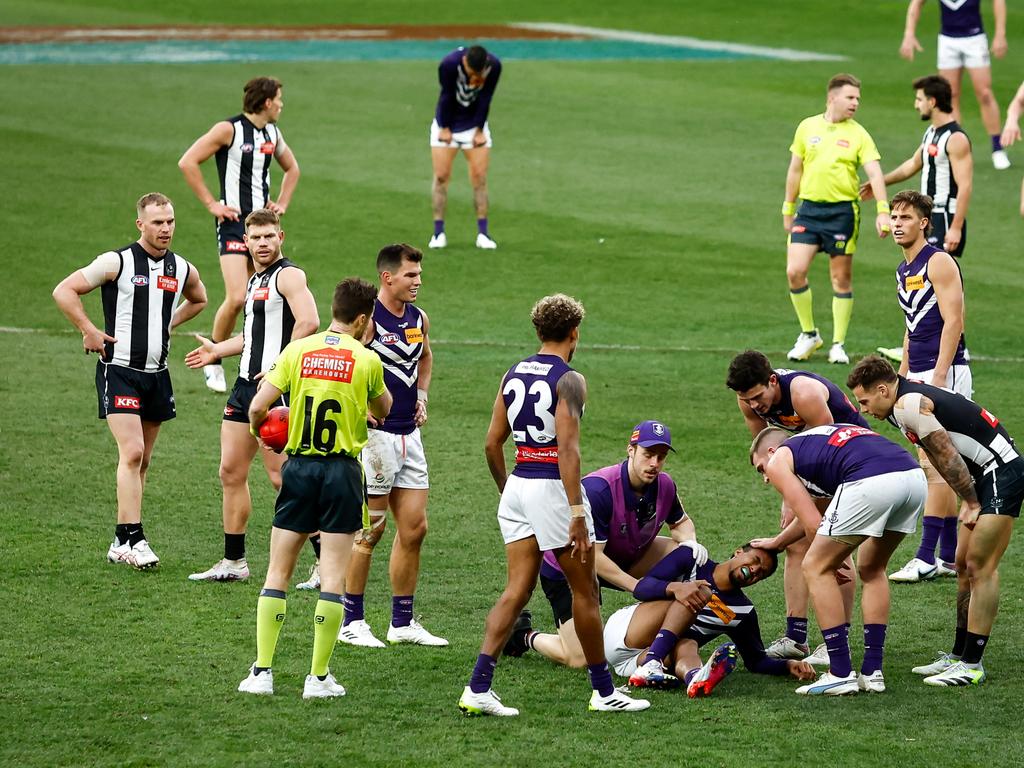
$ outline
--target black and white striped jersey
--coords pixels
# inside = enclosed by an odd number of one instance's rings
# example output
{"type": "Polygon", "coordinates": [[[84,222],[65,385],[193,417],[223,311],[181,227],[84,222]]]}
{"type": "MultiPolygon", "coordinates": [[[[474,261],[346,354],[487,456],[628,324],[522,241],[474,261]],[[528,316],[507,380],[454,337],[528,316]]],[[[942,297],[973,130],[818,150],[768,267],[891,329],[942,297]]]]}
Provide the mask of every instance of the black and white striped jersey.
{"type": "Polygon", "coordinates": [[[956,200],[958,192],[958,183],[953,173],[947,150],[948,141],[955,133],[965,133],[956,121],[952,121],[939,127],[929,126],[923,136],[920,149],[922,161],[921,184],[921,192],[932,198],[935,212],[956,213],[956,200]]]}
{"type": "Polygon", "coordinates": [[[243,346],[238,375],[243,379],[252,380],[260,373],[267,371],[290,341],[295,321],[290,305],[278,288],[278,279],[282,271],[295,265],[286,258],[282,258],[272,264],[264,271],[253,275],[248,282],[244,307],[243,346]]]}
{"type": "Polygon", "coordinates": [[[105,332],[118,341],[105,343],[104,362],[148,372],[155,372],[166,368],[172,318],[180,296],[190,273],[191,265],[183,258],[169,250],[160,258],[151,257],[139,242],[109,252],[119,259],[120,265],[115,279],[102,285],[101,293],[105,322],[105,332]]]}
{"type": "MultiPolygon", "coordinates": [[[[976,403],[954,392],[927,384],[909,381],[901,377],[898,379],[897,402],[906,395],[917,393],[930,399],[934,405],[933,412],[935,418],[947,433],[976,481],[984,474],[1020,458],[1012,438],[994,415],[976,403]]],[[[893,413],[888,420],[902,431],[911,442],[919,445],[920,439],[915,430],[915,415],[912,408],[910,415],[900,419],[893,413]]]]}
{"type": "Polygon", "coordinates": [[[278,148],[282,143],[282,136],[276,124],[269,123],[262,129],[256,127],[243,113],[227,119],[234,131],[231,143],[220,148],[215,155],[220,182],[221,200],[227,205],[239,209],[243,218],[251,212],[265,207],[269,200],[270,182],[269,169],[278,148]]]}

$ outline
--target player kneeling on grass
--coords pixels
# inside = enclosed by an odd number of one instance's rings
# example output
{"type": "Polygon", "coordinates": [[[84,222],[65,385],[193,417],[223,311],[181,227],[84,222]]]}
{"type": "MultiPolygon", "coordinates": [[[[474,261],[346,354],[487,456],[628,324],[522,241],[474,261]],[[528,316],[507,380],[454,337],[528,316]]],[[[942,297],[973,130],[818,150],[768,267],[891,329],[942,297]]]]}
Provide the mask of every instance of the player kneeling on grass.
{"type": "Polygon", "coordinates": [[[735,552],[732,558],[720,563],[708,560],[700,566],[689,548],[680,547],[658,562],[635,586],[634,595],[642,602],[620,609],[608,619],[604,632],[606,656],[618,675],[629,677],[629,684],[637,687],[674,688],[685,682],[690,698],[709,695],[717,684],[734,669],[738,656],[750,672],[791,676],[803,680],[814,679],[814,668],[805,661],[770,658],[766,653],[761,636],[756,610],[742,589],[772,575],[778,566],[778,553],[746,544],[735,552]],[[730,640],[717,647],[705,663],[701,662],[698,649],[724,633],[730,640]],[[666,663],[674,674],[665,670],[666,663]]]}
{"type": "Polygon", "coordinates": [[[327,698],[346,694],[330,673],[328,667],[342,619],[342,592],[355,531],[368,524],[363,475],[358,455],[367,441],[367,412],[379,420],[387,417],[392,399],[384,384],[381,359],[360,344],[372,313],[377,289],[359,278],[348,278],[337,285],[332,304],[332,322],[326,331],[290,343],[268,371],[249,408],[249,419],[254,435],[267,416],[269,406],[287,392],[292,396],[286,452],[290,456],[282,471],[282,485],[276,503],[267,576],[257,605],[257,659],[238,691],[257,694],[273,694],[272,660],[286,611],[286,590],[300,552],[310,533],[321,531],[320,597],[315,610],[312,666],[305,682],[303,698],[327,698]]]}

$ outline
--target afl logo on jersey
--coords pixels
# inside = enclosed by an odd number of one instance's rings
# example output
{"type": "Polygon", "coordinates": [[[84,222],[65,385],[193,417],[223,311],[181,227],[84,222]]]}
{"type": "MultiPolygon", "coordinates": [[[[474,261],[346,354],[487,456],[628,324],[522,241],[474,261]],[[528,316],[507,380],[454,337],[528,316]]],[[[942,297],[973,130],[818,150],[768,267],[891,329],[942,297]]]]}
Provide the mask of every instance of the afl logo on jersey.
{"type": "Polygon", "coordinates": [[[812,145],[816,145],[816,144],[820,143],[821,139],[819,136],[813,136],[808,139],[808,143],[812,145]]]}
{"type": "Polygon", "coordinates": [[[148,276],[144,275],[136,275],[130,279],[133,285],[140,286],[145,286],[149,284],[149,280],[148,276]]]}
{"type": "Polygon", "coordinates": [[[254,150],[254,145],[251,143],[243,143],[239,148],[240,152],[247,154],[251,154],[254,150]]]}
{"type": "Polygon", "coordinates": [[[401,339],[400,335],[396,333],[386,333],[379,336],[379,341],[384,344],[389,344],[389,345],[398,343],[401,339]]]}

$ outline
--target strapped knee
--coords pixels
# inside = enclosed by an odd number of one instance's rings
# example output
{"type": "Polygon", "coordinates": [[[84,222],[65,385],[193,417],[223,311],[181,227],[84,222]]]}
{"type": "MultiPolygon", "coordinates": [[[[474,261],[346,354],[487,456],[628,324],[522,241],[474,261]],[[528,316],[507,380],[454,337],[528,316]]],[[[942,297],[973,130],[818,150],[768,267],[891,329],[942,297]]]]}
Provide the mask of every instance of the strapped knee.
{"type": "Polygon", "coordinates": [[[385,514],[378,517],[371,517],[369,528],[361,529],[355,533],[353,543],[354,551],[363,553],[368,555],[372,553],[375,546],[381,538],[385,528],[386,518],[385,514]]]}

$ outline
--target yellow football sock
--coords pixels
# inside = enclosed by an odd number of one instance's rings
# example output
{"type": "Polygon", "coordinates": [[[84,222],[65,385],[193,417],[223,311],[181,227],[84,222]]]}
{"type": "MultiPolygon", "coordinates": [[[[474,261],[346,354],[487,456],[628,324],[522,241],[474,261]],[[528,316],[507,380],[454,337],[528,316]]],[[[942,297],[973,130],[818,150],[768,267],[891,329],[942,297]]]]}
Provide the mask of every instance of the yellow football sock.
{"type": "Polygon", "coordinates": [[[310,674],[318,676],[322,676],[328,673],[329,664],[337,639],[343,616],[342,596],[338,594],[322,592],[316,606],[314,621],[314,638],[312,660],[310,674]]]}
{"type": "Polygon", "coordinates": [[[812,291],[809,284],[802,289],[790,289],[790,298],[797,315],[802,331],[806,333],[810,333],[814,331],[816,327],[813,319],[813,302],[812,291]]]}
{"type": "Polygon", "coordinates": [[[834,293],[832,304],[833,324],[833,343],[837,343],[844,344],[846,337],[852,314],[853,306],[853,295],[851,291],[847,293],[834,293]]]}
{"type": "Polygon", "coordinates": [[[264,589],[259,596],[257,610],[257,655],[256,666],[262,668],[271,668],[279,635],[285,619],[286,611],[286,595],[284,591],[264,589]]]}

